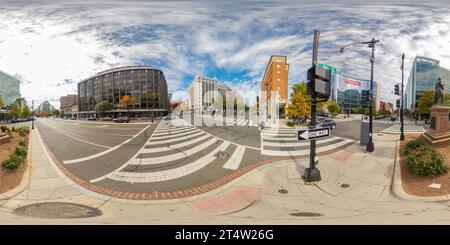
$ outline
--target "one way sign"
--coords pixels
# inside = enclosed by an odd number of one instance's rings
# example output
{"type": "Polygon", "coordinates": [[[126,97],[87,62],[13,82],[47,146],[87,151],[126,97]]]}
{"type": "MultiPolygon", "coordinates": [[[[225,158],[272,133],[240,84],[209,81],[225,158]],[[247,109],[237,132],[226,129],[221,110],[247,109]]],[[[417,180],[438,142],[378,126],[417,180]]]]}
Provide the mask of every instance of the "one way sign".
{"type": "Polygon", "coordinates": [[[330,135],[330,128],[326,127],[327,128],[321,128],[305,130],[299,130],[298,133],[298,139],[299,141],[310,140],[327,137],[330,135]]]}

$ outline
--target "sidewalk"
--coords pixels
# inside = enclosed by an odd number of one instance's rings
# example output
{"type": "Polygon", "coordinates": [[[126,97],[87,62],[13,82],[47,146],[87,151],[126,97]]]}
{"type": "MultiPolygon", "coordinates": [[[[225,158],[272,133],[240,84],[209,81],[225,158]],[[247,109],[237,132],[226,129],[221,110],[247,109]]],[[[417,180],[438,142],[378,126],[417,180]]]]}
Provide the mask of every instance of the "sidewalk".
{"type": "Polygon", "coordinates": [[[450,220],[449,202],[431,203],[404,201],[396,198],[391,193],[396,148],[395,135],[374,136],[375,148],[374,153],[364,153],[365,149],[357,144],[335,153],[319,158],[318,167],[321,171],[322,181],[310,184],[303,181],[301,176],[308,163],[308,159],[279,161],[264,165],[213,191],[193,197],[179,199],[155,201],[134,201],[106,197],[87,192],[79,187],[70,183],[64,176],[60,176],[46,156],[35,130],[31,136],[31,157],[32,161],[30,182],[25,189],[10,199],[1,199],[0,204],[0,224],[66,224],[70,223],[123,224],[338,224],[448,224],[450,220]],[[42,219],[13,215],[10,211],[27,204],[48,201],[78,203],[101,209],[103,215],[94,218],[74,219],[42,219]]]}

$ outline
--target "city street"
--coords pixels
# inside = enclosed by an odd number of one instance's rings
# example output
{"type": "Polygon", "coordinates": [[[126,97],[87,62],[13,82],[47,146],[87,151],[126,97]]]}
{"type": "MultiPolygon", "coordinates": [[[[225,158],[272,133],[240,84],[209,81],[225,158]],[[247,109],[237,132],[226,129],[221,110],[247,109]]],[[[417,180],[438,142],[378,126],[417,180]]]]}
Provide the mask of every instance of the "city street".
{"type": "MultiPolygon", "coordinates": [[[[177,118],[172,120],[164,120],[146,124],[114,124],[99,122],[71,121],[50,119],[39,119],[36,124],[44,142],[60,166],[72,175],[91,187],[99,187],[122,192],[135,192],[142,193],[155,191],[166,192],[176,192],[214,183],[236,172],[234,178],[264,163],[292,157],[307,158],[309,155],[309,143],[297,141],[296,129],[282,128],[265,129],[261,134],[257,126],[222,126],[210,127],[206,126],[194,127],[185,120],[177,118]]],[[[324,155],[352,145],[352,140],[333,136],[317,141],[317,154],[324,155]]]]}

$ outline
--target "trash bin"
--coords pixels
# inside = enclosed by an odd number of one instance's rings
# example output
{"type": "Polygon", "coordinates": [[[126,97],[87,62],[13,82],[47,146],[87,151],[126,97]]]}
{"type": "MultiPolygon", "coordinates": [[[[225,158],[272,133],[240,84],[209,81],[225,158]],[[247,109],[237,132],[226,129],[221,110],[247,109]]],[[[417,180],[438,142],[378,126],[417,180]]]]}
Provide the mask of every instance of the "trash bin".
{"type": "Polygon", "coordinates": [[[363,120],[361,121],[360,138],[360,144],[362,145],[366,145],[369,141],[369,121],[363,120]]]}

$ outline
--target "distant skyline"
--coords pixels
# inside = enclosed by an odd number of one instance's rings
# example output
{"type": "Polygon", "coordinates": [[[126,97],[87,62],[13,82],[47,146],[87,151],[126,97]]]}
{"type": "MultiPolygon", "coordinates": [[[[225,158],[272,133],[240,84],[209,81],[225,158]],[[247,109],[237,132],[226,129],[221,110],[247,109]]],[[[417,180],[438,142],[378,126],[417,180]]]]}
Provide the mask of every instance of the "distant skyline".
{"type": "Polygon", "coordinates": [[[288,1],[280,3],[234,1],[225,3],[204,1],[190,2],[174,1],[158,2],[148,1],[120,2],[92,1],[81,3],[34,0],[4,3],[0,7],[0,69],[22,80],[21,93],[28,101],[34,99],[39,103],[47,100],[58,106],[60,96],[76,92],[76,83],[100,71],[119,66],[142,64],[158,67],[164,71],[170,92],[174,93],[173,99],[184,96],[180,91],[186,91],[193,78],[198,74],[216,78],[236,90],[258,89],[268,61],[272,54],[286,55],[290,65],[289,86],[306,79],[306,71],[311,62],[311,48],[314,29],[321,29],[319,61],[332,66],[344,75],[362,79],[370,79],[370,49],[363,45],[349,47],[343,55],[338,52],[340,47],[352,42],[369,40],[373,37],[381,40],[376,49],[375,79],[381,87],[381,99],[393,103],[397,97],[391,93],[395,83],[401,80],[401,54],[405,51],[405,81],[408,77],[414,57],[420,55],[440,60],[441,66],[450,68],[450,6],[444,2],[422,4],[418,3],[405,5],[405,1],[391,1],[380,4],[360,3],[353,1],[343,1],[339,3],[288,1]]]}

